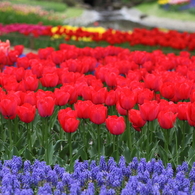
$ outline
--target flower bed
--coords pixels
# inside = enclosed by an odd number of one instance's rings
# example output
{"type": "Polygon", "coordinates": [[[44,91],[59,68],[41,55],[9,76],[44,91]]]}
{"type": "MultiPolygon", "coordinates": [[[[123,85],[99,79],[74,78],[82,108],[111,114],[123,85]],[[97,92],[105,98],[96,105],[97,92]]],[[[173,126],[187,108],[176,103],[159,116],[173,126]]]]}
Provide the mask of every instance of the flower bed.
{"type": "Polygon", "coordinates": [[[165,167],[162,162],[163,161],[152,159],[148,162],[144,159],[139,160],[135,157],[128,165],[123,157],[121,157],[118,163],[112,158],[109,158],[107,162],[102,156],[99,162],[93,161],[75,162],[74,169],[72,173],[67,172],[64,168],[57,165],[52,167],[43,162],[36,160],[33,163],[27,160],[23,162],[21,158],[14,156],[12,159],[1,162],[0,167],[0,185],[1,183],[0,191],[2,194],[29,195],[33,194],[42,195],[62,195],[69,194],[73,195],[77,194],[82,195],[93,195],[98,194],[103,195],[107,194],[112,195],[125,195],[132,194],[134,195],[138,194],[142,195],[151,194],[194,194],[195,190],[195,177],[194,164],[192,169],[189,168],[187,163],[185,162],[181,165],[177,166],[176,170],[173,169],[171,164],[169,162],[165,167]]]}
{"type": "Polygon", "coordinates": [[[55,27],[42,25],[40,24],[36,25],[28,24],[12,24],[8,25],[0,25],[0,34],[7,34],[15,32],[25,35],[30,35],[34,37],[45,36],[51,37],[52,39],[59,38],[63,38],[66,40],[72,39],[80,41],[92,41],[99,42],[104,41],[112,45],[117,44],[128,43],[132,46],[141,44],[151,46],[170,47],[175,49],[193,51],[195,48],[195,33],[190,33],[184,32],[182,33],[172,30],[165,32],[155,28],[151,30],[143,29],[134,29],[132,32],[115,30],[111,29],[95,28],[71,27],[72,26],[59,26],[61,25],[55,27]]]}
{"type": "Polygon", "coordinates": [[[195,58],[187,52],[181,52],[179,56],[172,54],[165,55],[161,51],[157,50],[151,53],[138,51],[132,52],[126,49],[114,46],[90,48],[78,48],[72,45],[64,44],[59,44],[59,51],[51,47],[39,49],[37,54],[29,53],[24,56],[22,55],[23,45],[15,46],[13,50],[9,50],[9,42],[1,43],[2,47],[0,62],[2,71],[0,75],[1,93],[0,103],[1,121],[0,131],[2,135],[0,144],[2,159],[9,159],[14,155],[31,160],[37,159],[46,161],[47,164],[53,165],[57,163],[64,166],[69,170],[73,170],[73,163],[76,159],[85,160],[98,160],[100,156],[113,157],[118,162],[120,154],[124,156],[127,162],[131,161],[133,157],[144,158],[148,161],[153,158],[160,159],[165,163],[172,163],[173,168],[185,161],[191,166],[195,160],[194,152],[195,144],[194,94],[194,70],[195,58]]]}

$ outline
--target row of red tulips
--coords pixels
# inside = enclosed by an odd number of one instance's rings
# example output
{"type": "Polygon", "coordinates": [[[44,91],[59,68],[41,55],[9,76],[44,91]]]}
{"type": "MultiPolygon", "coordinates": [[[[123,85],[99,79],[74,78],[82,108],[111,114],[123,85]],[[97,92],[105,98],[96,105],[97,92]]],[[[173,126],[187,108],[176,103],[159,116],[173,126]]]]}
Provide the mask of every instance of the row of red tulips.
{"type": "Polygon", "coordinates": [[[174,30],[170,30],[165,32],[155,28],[151,30],[144,29],[134,29],[131,33],[129,32],[122,31],[110,29],[105,30],[105,32],[90,32],[87,30],[80,27],[71,29],[70,26],[59,26],[55,27],[49,26],[45,26],[40,24],[36,25],[28,24],[13,24],[9,25],[0,25],[0,34],[6,34],[14,32],[20,33],[26,35],[31,35],[35,37],[43,36],[47,36],[52,37],[57,35],[58,36],[63,37],[67,40],[69,40],[73,37],[77,40],[81,39],[79,38],[87,37],[92,39],[90,40],[98,42],[101,41],[105,41],[111,44],[115,44],[128,43],[133,46],[138,44],[152,46],[169,47],[181,50],[185,49],[191,51],[195,49],[195,33],[191,33],[185,32],[182,33],[174,30]]]}
{"type": "MultiPolygon", "coordinates": [[[[118,158],[121,149],[128,156],[131,150],[131,157],[140,156],[149,158],[159,154],[161,158],[166,158],[166,163],[170,159],[178,160],[182,155],[181,161],[186,158],[186,148],[192,150],[195,146],[195,142],[192,138],[195,134],[189,129],[195,125],[195,102],[194,73],[195,59],[187,52],[181,52],[179,56],[172,54],[166,55],[157,50],[151,53],[138,51],[132,52],[126,49],[112,46],[91,48],[78,48],[72,45],[61,44],[58,51],[50,47],[39,49],[37,54],[29,53],[25,56],[21,56],[23,49],[22,45],[15,46],[13,51],[6,47],[0,54],[1,58],[2,71],[0,75],[0,112],[3,117],[1,121],[1,133],[7,125],[15,124],[14,131],[8,131],[9,136],[4,136],[5,141],[9,137],[9,147],[13,147],[15,143],[12,139],[12,132],[16,138],[20,136],[18,128],[17,117],[24,123],[36,125],[30,129],[27,124],[27,129],[28,143],[30,153],[42,153],[39,147],[44,146],[45,150],[45,160],[49,163],[53,162],[54,151],[61,153],[65,147],[61,130],[59,130],[57,123],[68,135],[69,152],[70,164],[73,160],[72,143],[79,143],[80,151],[83,160],[90,154],[93,158],[94,150],[98,151],[98,156],[102,155],[104,150],[109,151],[111,142],[113,146],[113,154],[118,158]],[[37,117],[43,119],[40,125],[41,129],[34,132],[32,128],[37,128],[37,117]],[[170,137],[175,136],[176,143],[173,148],[173,140],[169,138],[167,130],[163,131],[161,129],[174,129],[169,131],[170,137]],[[102,131],[104,124],[110,135],[105,135],[102,131]],[[111,138],[111,135],[124,135],[123,137],[111,138]],[[79,132],[72,141],[71,134],[79,132]],[[185,138],[188,142],[178,139],[179,135],[185,138]],[[184,155],[178,154],[181,149],[184,155]],[[189,130],[182,129],[185,125],[189,130]],[[167,156],[162,153],[165,149],[167,156]],[[58,138],[62,144],[59,146],[58,138]]],[[[192,160],[194,154],[190,152],[187,156],[192,160]]],[[[21,146],[20,142],[17,147],[21,146]]]]}
{"type": "MultiPolygon", "coordinates": [[[[60,44],[60,50],[56,51],[52,48],[39,49],[38,54],[30,53],[21,58],[17,57],[22,53],[23,46],[16,46],[14,50],[9,51],[8,54],[1,52],[1,63],[3,66],[8,65],[3,70],[0,77],[1,91],[1,112],[6,117],[12,119],[16,116],[15,108],[27,102],[37,107],[42,117],[51,116],[54,109],[54,105],[62,106],[76,103],[79,97],[85,100],[89,100],[94,104],[98,105],[101,115],[101,122],[96,122],[100,124],[104,122],[106,117],[106,106],[116,106],[117,110],[120,115],[126,115],[129,110],[129,116],[137,130],[144,125],[146,121],[152,121],[158,116],[158,112],[164,110],[169,111],[159,115],[159,121],[163,128],[171,128],[177,116],[181,120],[187,120],[192,125],[194,124],[193,113],[195,98],[194,72],[195,66],[195,57],[190,57],[188,52],[181,52],[180,57],[173,54],[165,55],[159,51],[151,53],[137,51],[133,52],[120,48],[110,46],[106,48],[97,47],[96,49],[87,48],[81,49],[65,44],[60,44]],[[174,118],[166,119],[166,123],[162,124],[161,119],[168,114],[174,118]],[[41,108],[45,104],[50,107],[48,109],[44,108],[40,109],[36,102],[41,102],[41,108]],[[48,89],[53,88],[53,92],[40,90],[40,86],[48,89]],[[132,110],[137,103],[139,106],[139,110],[132,110]],[[8,105],[3,101],[5,98],[10,100],[8,105]],[[47,101],[42,97],[49,96],[47,101]],[[87,75],[91,72],[95,75],[87,75]],[[98,104],[103,104],[100,108],[98,104]],[[15,99],[11,100],[11,96],[15,99]]],[[[89,101],[78,104],[87,108],[88,106],[93,112],[97,109],[93,109],[89,101]]],[[[84,112],[86,116],[82,116],[83,112],[78,113],[81,119],[86,117],[88,112],[84,112]]],[[[90,113],[88,117],[93,115],[90,113]]]]}

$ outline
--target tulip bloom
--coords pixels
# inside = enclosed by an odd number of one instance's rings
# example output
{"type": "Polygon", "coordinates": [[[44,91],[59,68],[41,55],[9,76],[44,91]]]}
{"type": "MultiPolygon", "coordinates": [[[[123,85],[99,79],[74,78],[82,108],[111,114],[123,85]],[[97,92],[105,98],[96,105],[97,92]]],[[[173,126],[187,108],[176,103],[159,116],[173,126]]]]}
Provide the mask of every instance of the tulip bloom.
{"type": "Polygon", "coordinates": [[[78,118],[85,118],[85,119],[89,118],[89,114],[90,106],[95,105],[89,100],[84,101],[78,100],[74,105],[74,107],[77,112],[78,118]]]}
{"type": "Polygon", "coordinates": [[[155,100],[153,101],[146,101],[141,105],[139,105],[139,108],[141,116],[144,119],[142,120],[148,121],[152,121],[156,119],[159,111],[159,105],[155,100]]]}
{"type": "Polygon", "coordinates": [[[187,118],[188,122],[191,126],[195,126],[195,102],[191,103],[188,104],[187,114],[187,118]]]}
{"type": "Polygon", "coordinates": [[[107,106],[111,106],[116,105],[117,100],[116,93],[114,90],[110,90],[112,91],[107,92],[106,99],[105,98],[105,103],[107,106]]]}
{"type": "Polygon", "coordinates": [[[188,106],[189,102],[178,102],[177,105],[177,110],[178,116],[177,116],[179,120],[187,120],[187,114],[188,106]]]}
{"type": "Polygon", "coordinates": [[[146,121],[142,118],[139,110],[132,109],[130,110],[129,110],[128,114],[128,118],[131,123],[133,127],[136,131],[141,131],[141,129],[146,123],[146,121]]]}
{"type": "Polygon", "coordinates": [[[27,76],[22,80],[25,90],[30,91],[36,91],[38,87],[39,81],[36,76],[37,75],[31,75],[27,76]]]}
{"type": "Polygon", "coordinates": [[[116,109],[119,114],[122,115],[127,115],[128,111],[127,113],[127,110],[123,109],[120,104],[118,100],[116,104],[116,109]]]}
{"type": "Polygon", "coordinates": [[[63,106],[67,104],[69,100],[70,96],[70,94],[64,90],[62,89],[55,88],[54,93],[56,100],[55,104],[59,106],[63,106]]]}
{"type": "Polygon", "coordinates": [[[175,83],[171,82],[166,82],[162,84],[160,88],[160,92],[163,97],[167,99],[172,99],[175,95],[175,86],[176,88],[175,83]]]}
{"type": "Polygon", "coordinates": [[[14,119],[16,117],[17,111],[17,100],[16,102],[15,98],[11,97],[7,97],[9,96],[2,98],[0,102],[0,111],[4,118],[7,119],[14,119]]]}
{"type": "Polygon", "coordinates": [[[94,123],[99,125],[105,122],[107,115],[107,107],[104,106],[100,104],[96,105],[94,105],[90,107],[89,116],[90,120],[94,123]]]}
{"type": "Polygon", "coordinates": [[[61,119],[61,122],[60,123],[64,131],[68,133],[72,133],[76,131],[78,128],[80,121],[77,119],[73,117],[69,117],[61,119]]]}
{"type": "Polygon", "coordinates": [[[64,131],[68,133],[72,133],[76,131],[78,127],[80,122],[77,118],[77,111],[73,110],[72,111],[70,107],[69,107],[65,109],[61,109],[58,113],[58,120],[60,124],[64,131]]]}
{"type": "Polygon", "coordinates": [[[36,111],[36,110],[35,106],[32,106],[32,105],[28,103],[24,103],[23,105],[17,107],[17,114],[21,121],[26,122],[24,123],[29,123],[33,121],[35,117],[36,111]]]}
{"type": "Polygon", "coordinates": [[[132,109],[135,105],[137,101],[137,96],[134,92],[127,89],[126,91],[126,89],[124,90],[120,92],[119,91],[118,100],[119,102],[121,107],[126,110],[128,110],[132,109]]]}
{"type": "Polygon", "coordinates": [[[37,106],[38,112],[41,117],[47,117],[52,115],[54,110],[55,102],[55,101],[52,97],[48,96],[41,96],[43,97],[39,97],[37,100],[37,106]]]}
{"type": "Polygon", "coordinates": [[[158,117],[158,122],[161,128],[165,129],[169,129],[173,128],[176,121],[177,116],[177,112],[176,114],[171,111],[163,110],[159,112],[158,117]]]}
{"type": "Polygon", "coordinates": [[[124,118],[121,116],[119,117],[115,115],[111,116],[108,116],[108,117],[105,122],[106,123],[106,127],[110,133],[115,135],[119,135],[123,133],[124,133],[126,126],[126,124],[124,118]]]}
{"type": "Polygon", "coordinates": [[[55,72],[51,73],[44,73],[42,77],[41,79],[40,77],[41,84],[45,87],[53,87],[57,86],[59,79],[59,77],[57,73],[55,72]]]}

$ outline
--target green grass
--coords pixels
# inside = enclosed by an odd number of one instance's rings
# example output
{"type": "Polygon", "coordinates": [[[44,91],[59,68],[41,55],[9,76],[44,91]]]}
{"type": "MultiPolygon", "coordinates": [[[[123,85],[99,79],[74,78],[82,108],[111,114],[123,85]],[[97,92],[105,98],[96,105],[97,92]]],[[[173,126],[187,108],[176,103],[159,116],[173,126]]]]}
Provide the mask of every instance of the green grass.
{"type": "Polygon", "coordinates": [[[167,11],[159,7],[159,6],[156,2],[154,3],[147,3],[141,4],[135,7],[136,8],[143,12],[144,13],[149,15],[153,15],[159,17],[163,17],[173,19],[177,19],[187,21],[195,21],[195,14],[190,13],[186,11],[179,11],[181,12],[177,11],[175,12],[171,11],[167,11]]]}
{"type": "Polygon", "coordinates": [[[81,8],[74,7],[70,7],[67,9],[66,10],[64,13],[65,14],[67,18],[74,17],[72,18],[77,17],[81,15],[82,15],[83,11],[83,9],[81,8]]]}
{"type": "Polygon", "coordinates": [[[11,3],[16,4],[23,4],[35,6],[39,5],[40,6],[44,9],[48,11],[62,12],[66,11],[67,7],[68,8],[66,4],[65,3],[57,2],[42,1],[30,0],[9,0],[11,3]]]}

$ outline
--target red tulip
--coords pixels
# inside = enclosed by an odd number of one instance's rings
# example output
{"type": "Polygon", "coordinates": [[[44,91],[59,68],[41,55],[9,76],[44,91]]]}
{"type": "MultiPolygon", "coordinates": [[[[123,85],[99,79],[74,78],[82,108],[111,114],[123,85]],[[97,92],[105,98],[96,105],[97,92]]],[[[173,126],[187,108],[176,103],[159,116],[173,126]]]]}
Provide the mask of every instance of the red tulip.
{"type": "Polygon", "coordinates": [[[178,102],[177,105],[177,111],[178,115],[177,116],[179,120],[187,120],[187,116],[188,104],[190,103],[186,102],[178,102]]]}
{"type": "Polygon", "coordinates": [[[158,122],[161,127],[161,128],[165,129],[169,129],[173,128],[176,121],[177,115],[178,114],[175,114],[171,111],[163,110],[159,112],[158,117],[158,122]]]}
{"type": "Polygon", "coordinates": [[[18,51],[19,55],[21,55],[22,54],[24,49],[24,45],[15,45],[14,48],[14,50],[18,51]]]}
{"type": "Polygon", "coordinates": [[[63,106],[67,104],[69,100],[70,96],[70,94],[64,90],[62,89],[55,88],[54,93],[56,101],[56,103],[55,104],[59,106],[63,106]]]}
{"type": "Polygon", "coordinates": [[[36,91],[38,87],[39,83],[39,81],[36,76],[37,75],[28,75],[30,76],[26,76],[23,80],[23,84],[26,91],[36,91]]]}
{"type": "Polygon", "coordinates": [[[19,52],[15,50],[10,50],[8,53],[8,58],[10,65],[14,64],[17,60],[19,55],[19,52]]]}
{"type": "Polygon", "coordinates": [[[105,103],[107,106],[111,106],[116,105],[117,99],[116,95],[116,91],[112,90],[108,92],[107,91],[106,100],[105,98],[105,103]]]}
{"type": "Polygon", "coordinates": [[[191,103],[188,104],[187,114],[187,118],[188,122],[191,126],[195,126],[195,102],[191,103]]]}
{"type": "Polygon", "coordinates": [[[22,97],[21,98],[23,103],[28,103],[32,105],[32,106],[36,106],[36,93],[33,91],[28,91],[26,92],[21,95],[22,97]]]}
{"type": "Polygon", "coordinates": [[[139,108],[142,119],[146,121],[152,121],[156,119],[159,111],[159,104],[154,100],[152,101],[146,101],[141,105],[139,105],[139,108]]]}
{"type": "Polygon", "coordinates": [[[110,133],[116,135],[120,135],[120,134],[124,133],[126,126],[126,124],[124,118],[121,116],[119,117],[115,115],[111,115],[113,116],[108,116],[105,122],[106,123],[106,127],[110,133]]]}
{"type": "Polygon", "coordinates": [[[14,119],[16,117],[17,109],[17,102],[13,97],[5,96],[5,97],[1,99],[0,104],[0,111],[4,118],[9,119],[14,119]]]}
{"type": "Polygon", "coordinates": [[[28,103],[24,103],[23,105],[17,107],[17,114],[21,121],[26,122],[24,123],[29,123],[33,121],[35,117],[36,111],[36,110],[35,106],[32,106],[32,105],[28,103]]]}
{"type": "Polygon", "coordinates": [[[59,77],[57,73],[55,72],[51,73],[46,73],[42,75],[42,78],[40,78],[41,84],[45,87],[53,87],[57,86],[59,79],[59,77]]]}
{"type": "Polygon", "coordinates": [[[55,102],[55,101],[52,97],[48,96],[41,96],[43,97],[39,97],[37,100],[37,106],[38,112],[41,117],[47,117],[52,115],[54,110],[55,102]]]}
{"type": "Polygon", "coordinates": [[[107,90],[105,87],[97,90],[96,89],[92,90],[92,98],[91,99],[94,104],[101,104],[105,102],[106,94],[107,94],[107,90]]]}
{"type": "Polygon", "coordinates": [[[118,100],[116,104],[116,109],[119,114],[122,115],[127,115],[128,111],[127,113],[127,110],[123,109],[120,104],[118,100]]]}
{"type": "Polygon", "coordinates": [[[61,119],[60,123],[64,131],[68,133],[72,133],[76,131],[78,128],[80,121],[77,119],[73,117],[67,117],[62,119],[61,119]]]}
{"type": "Polygon", "coordinates": [[[105,80],[106,84],[110,87],[115,87],[117,84],[117,78],[118,74],[114,72],[109,71],[109,73],[108,71],[105,77],[105,80]]]}
{"type": "Polygon", "coordinates": [[[22,68],[26,69],[30,66],[29,59],[26,57],[21,57],[23,58],[18,58],[16,62],[17,67],[24,67],[22,68]]]}
{"type": "Polygon", "coordinates": [[[89,86],[84,86],[82,89],[81,93],[83,94],[81,94],[84,100],[91,100],[92,98],[92,93],[93,87],[89,86]]]}
{"type": "Polygon", "coordinates": [[[104,106],[100,104],[96,105],[94,105],[89,108],[90,109],[89,113],[89,117],[92,122],[99,125],[105,122],[107,115],[107,107],[104,106]]]}
{"type": "Polygon", "coordinates": [[[47,59],[48,56],[54,51],[55,51],[53,47],[48,47],[44,48],[40,48],[38,51],[38,55],[40,59],[47,59]]]}
{"type": "Polygon", "coordinates": [[[171,99],[175,96],[175,86],[176,88],[175,83],[171,82],[166,82],[162,84],[160,88],[160,92],[163,97],[170,100],[171,99]]]}
{"type": "Polygon", "coordinates": [[[129,120],[132,124],[133,128],[137,131],[141,131],[141,128],[145,125],[146,121],[142,118],[139,110],[138,110],[133,109],[129,110],[128,114],[128,118],[129,120]]]}
{"type": "Polygon", "coordinates": [[[121,91],[120,91],[118,96],[118,100],[120,104],[120,105],[123,109],[128,110],[132,109],[135,105],[137,100],[137,98],[136,94],[132,91],[129,90],[129,89],[125,89],[121,91]]]}
{"type": "Polygon", "coordinates": [[[159,91],[159,86],[160,88],[161,82],[162,82],[160,77],[159,76],[154,74],[149,74],[149,73],[145,75],[144,82],[146,87],[150,89],[155,91],[159,91]]]}
{"type": "Polygon", "coordinates": [[[145,100],[152,100],[154,97],[154,92],[146,88],[143,89],[138,91],[137,96],[137,103],[139,104],[143,104],[145,100]]]}
{"type": "Polygon", "coordinates": [[[74,107],[77,112],[78,119],[79,118],[85,118],[85,119],[89,118],[89,114],[90,108],[93,104],[94,105],[90,100],[82,101],[83,100],[78,100],[74,105],[74,107]]]}
{"type": "Polygon", "coordinates": [[[178,100],[182,100],[189,99],[191,90],[192,90],[192,82],[189,82],[185,81],[187,82],[177,83],[176,84],[176,97],[178,100]]]}
{"type": "Polygon", "coordinates": [[[73,110],[69,107],[65,109],[61,109],[58,113],[58,120],[64,131],[68,133],[72,133],[76,131],[78,127],[80,122],[77,118],[77,111],[73,110]]]}
{"type": "Polygon", "coordinates": [[[58,117],[59,123],[62,119],[72,117],[74,118],[77,118],[77,111],[73,110],[69,107],[68,107],[64,109],[60,109],[58,113],[58,117]]]}

